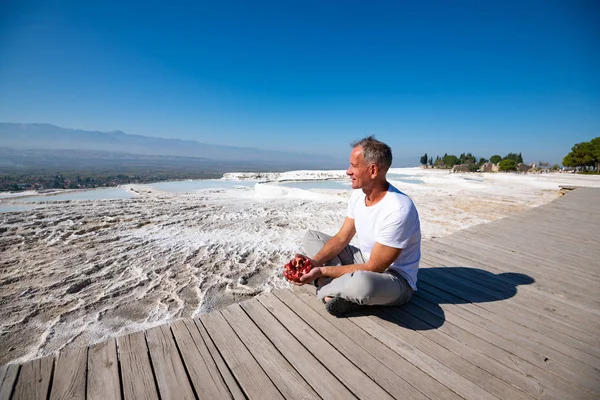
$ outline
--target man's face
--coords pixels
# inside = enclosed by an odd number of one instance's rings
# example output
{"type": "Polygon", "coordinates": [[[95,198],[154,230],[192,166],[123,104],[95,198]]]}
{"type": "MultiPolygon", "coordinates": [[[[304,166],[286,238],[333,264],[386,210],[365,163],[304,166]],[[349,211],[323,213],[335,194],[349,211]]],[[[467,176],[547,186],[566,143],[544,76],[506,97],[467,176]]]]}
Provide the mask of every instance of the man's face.
{"type": "Polygon", "coordinates": [[[371,179],[368,166],[363,157],[363,150],[362,146],[356,146],[352,151],[350,155],[350,166],[346,172],[351,179],[353,189],[359,189],[370,183],[371,179]]]}

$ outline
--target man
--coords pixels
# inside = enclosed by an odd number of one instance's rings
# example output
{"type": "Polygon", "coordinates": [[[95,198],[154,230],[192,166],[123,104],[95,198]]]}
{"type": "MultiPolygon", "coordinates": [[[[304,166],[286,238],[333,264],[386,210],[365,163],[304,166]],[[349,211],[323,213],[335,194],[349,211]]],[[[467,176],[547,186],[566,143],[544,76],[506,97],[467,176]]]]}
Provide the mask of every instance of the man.
{"type": "Polygon", "coordinates": [[[411,199],[386,181],[386,174],[392,162],[392,154],[389,146],[370,136],[352,144],[353,149],[350,155],[350,166],[346,172],[352,180],[353,191],[348,206],[347,216],[339,232],[332,237],[317,231],[308,231],[303,238],[304,250],[312,260],[313,269],[301,278],[301,284],[314,282],[317,287],[317,297],[326,303],[327,312],[339,317],[366,305],[399,305],[408,302],[416,288],[418,266],[420,258],[420,247],[421,237],[418,213],[411,199]],[[361,249],[348,245],[356,233],[359,238],[361,249]]]}

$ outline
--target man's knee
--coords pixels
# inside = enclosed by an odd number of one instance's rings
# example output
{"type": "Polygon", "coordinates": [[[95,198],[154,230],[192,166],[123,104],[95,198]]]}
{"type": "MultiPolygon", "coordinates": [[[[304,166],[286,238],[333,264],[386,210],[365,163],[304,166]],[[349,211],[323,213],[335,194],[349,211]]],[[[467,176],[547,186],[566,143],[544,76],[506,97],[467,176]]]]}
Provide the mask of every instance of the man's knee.
{"type": "Polygon", "coordinates": [[[307,230],[304,235],[302,239],[303,244],[305,244],[310,241],[318,239],[318,231],[312,230],[307,230]]]}
{"type": "Polygon", "coordinates": [[[376,295],[377,288],[373,274],[373,272],[359,270],[351,273],[351,276],[346,285],[345,289],[347,298],[360,304],[368,304],[370,299],[376,295]]]}
{"type": "Polygon", "coordinates": [[[303,235],[302,242],[305,253],[311,258],[315,256],[325,243],[319,236],[320,232],[313,230],[309,230],[303,235]]]}

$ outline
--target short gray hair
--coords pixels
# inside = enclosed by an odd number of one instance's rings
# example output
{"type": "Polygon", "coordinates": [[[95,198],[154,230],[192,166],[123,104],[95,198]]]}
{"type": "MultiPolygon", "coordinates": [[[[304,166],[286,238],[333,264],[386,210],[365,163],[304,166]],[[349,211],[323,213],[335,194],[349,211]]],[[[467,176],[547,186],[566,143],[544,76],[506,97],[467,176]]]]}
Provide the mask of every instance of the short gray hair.
{"type": "Polygon", "coordinates": [[[374,163],[378,165],[378,167],[386,171],[389,169],[392,163],[392,152],[390,147],[386,144],[375,139],[373,135],[372,135],[351,143],[352,149],[361,146],[363,149],[363,158],[368,164],[374,163]]]}

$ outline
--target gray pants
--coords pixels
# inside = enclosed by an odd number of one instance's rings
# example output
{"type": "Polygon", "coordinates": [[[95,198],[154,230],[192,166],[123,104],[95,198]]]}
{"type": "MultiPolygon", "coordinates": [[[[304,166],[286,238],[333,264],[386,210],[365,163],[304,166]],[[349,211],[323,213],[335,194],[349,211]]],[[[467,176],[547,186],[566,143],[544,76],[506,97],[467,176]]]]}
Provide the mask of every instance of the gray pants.
{"type": "MultiPolygon", "coordinates": [[[[359,270],[342,276],[335,279],[331,278],[322,278],[317,290],[317,297],[322,300],[326,297],[341,297],[347,300],[363,305],[399,305],[408,302],[413,294],[413,290],[405,279],[396,272],[388,270],[382,273],[359,270]]],[[[313,258],[332,236],[316,231],[310,230],[303,236],[303,246],[307,256],[313,258]]],[[[358,248],[348,245],[335,257],[324,265],[331,266],[336,266],[365,263],[362,254],[358,248]]]]}

